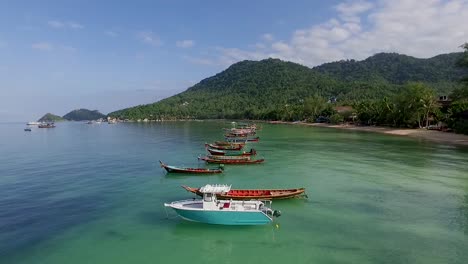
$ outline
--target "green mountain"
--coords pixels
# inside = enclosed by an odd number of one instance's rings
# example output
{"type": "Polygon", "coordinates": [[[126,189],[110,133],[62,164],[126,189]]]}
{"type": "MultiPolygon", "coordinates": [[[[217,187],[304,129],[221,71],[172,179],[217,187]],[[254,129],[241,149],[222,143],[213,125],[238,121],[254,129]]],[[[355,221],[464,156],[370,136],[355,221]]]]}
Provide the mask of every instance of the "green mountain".
{"type": "Polygon", "coordinates": [[[79,109],[70,112],[63,116],[63,118],[72,121],[94,120],[96,120],[100,118],[105,118],[106,116],[97,110],[79,109]]]}
{"type": "Polygon", "coordinates": [[[362,61],[344,61],[325,64],[312,69],[295,63],[282,61],[278,59],[269,59],[258,61],[243,61],[232,65],[220,73],[205,79],[181,93],[152,104],[142,105],[113,112],[109,116],[132,119],[145,118],[153,119],[192,118],[243,118],[274,119],[289,112],[295,112],[302,107],[305,98],[315,95],[319,95],[327,98],[337,97],[339,103],[345,104],[364,99],[381,98],[385,96],[390,96],[401,91],[403,84],[409,81],[421,81],[430,85],[435,89],[447,93],[454,87],[458,85],[456,81],[463,76],[463,72],[455,67],[455,60],[462,55],[458,53],[440,55],[430,59],[419,59],[403,55],[381,53],[362,61]]]}
{"type": "Polygon", "coordinates": [[[54,122],[65,121],[65,119],[59,116],[49,113],[46,114],[37,121],[40,122],[54,122]]]}
{"type": "Polygon", "coordinates": [[[350,82],[358,81],[387,82],[393,84],[404,84],[408,82],[423,82],[430,85],[440,92],[451,90],[458,85],[459,78],[468,72],[455,64],[463,57],[463,52],[444,54],[430,58],[422,59],[395,53],[379,53],[362,61],[348,60],[344,60],[336,62],[326,63],[312,69],[336,79],[350,82]]]}
{"type": "Polygon", "coordinates": [[[321,65],[313,68],[316,71],[330,75],[332,77],[348,81],[385,80],[390,83],[399,84],[403,84],[412,81],[419,81],[432,83],[445,81],[452,82],[459,80],[461,75],[466,71],[456,66],[456,62],[462,58],[463,54],[462,52],[445,54],[426,59],[422,59],[395,53],[379,53],[366,59],[361,61],[349,60],[327,63],[321,65]]]}

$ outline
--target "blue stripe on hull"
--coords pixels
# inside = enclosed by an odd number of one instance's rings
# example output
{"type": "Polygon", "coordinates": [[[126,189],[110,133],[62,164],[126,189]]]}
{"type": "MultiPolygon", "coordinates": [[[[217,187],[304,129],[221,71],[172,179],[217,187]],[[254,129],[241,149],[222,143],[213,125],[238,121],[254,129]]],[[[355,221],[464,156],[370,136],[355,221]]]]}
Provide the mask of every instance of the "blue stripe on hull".
{"type": "Polygon", "coordinates": [[[231,225],[261,225],[270,223],[272,220],[262,212],[246,212],[224,211],[213,211],[191,210],[183,210],[174,208],[175,211],[183,218],[190,221],[206,223],[210,224],[231,225]]]}

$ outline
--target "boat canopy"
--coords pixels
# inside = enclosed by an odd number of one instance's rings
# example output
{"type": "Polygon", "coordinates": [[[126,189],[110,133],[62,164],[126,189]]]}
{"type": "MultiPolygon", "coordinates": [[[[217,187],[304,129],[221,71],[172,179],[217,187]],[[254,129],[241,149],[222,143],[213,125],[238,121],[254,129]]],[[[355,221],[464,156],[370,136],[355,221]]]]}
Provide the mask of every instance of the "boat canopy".
{"type": "Polygon", "coordinates": [[[220,185],[222,184],[216,185],[212,185],[208,184],[202,187],[201,187],[199,191],[202,193],[211,193],[215,194],[220,193],[226,193],[230,191],[231,187],[230,185],[220,185]]]}

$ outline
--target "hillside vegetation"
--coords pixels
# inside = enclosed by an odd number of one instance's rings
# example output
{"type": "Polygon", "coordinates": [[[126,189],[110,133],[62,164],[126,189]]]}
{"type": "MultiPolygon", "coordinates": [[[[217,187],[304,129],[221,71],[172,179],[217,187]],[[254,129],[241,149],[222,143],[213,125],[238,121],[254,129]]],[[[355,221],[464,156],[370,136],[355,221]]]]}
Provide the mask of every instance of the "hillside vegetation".
{"type": "Polygon", "coordinates": [[[63,118],[72,121],[77,121],[92,120],[96,120],[100,118],[105,118],[106,116],[98,111],[99,110],[78,109],[70,112],[63,116],[63,118]]]}
{"type": "Polygon", "coordinates": [[[52,113],[47,113],[38,120],[38,122],[54,122],[65,121],[65,119],[57,115],[51,114],[52,113]]]}
{"type": "Polygon", "coordinates": [[[138,106],[117,111],[108,115],[125,119],[174,119],[197,118],[201,119],[212,118],[241,118],[279,120],[302,120],[310,114],[306,105],[309,97],[337,98],[337,104],[352,105],[362,101],[380,99],[404,93],[408,82],[421,82],[437,93],[447,94],[461,85],[456,81],[461,78],[466,71],[456,67],[455,62],[461,58],[462,53],[443,54],[429,59],[418,59],[413,57],[391,53],[380,53],[362,61],[343,61],[324,64],[312,69],[295,63],[282,61],[278,59],[268,59],[260,61],[243,61],[232,65],[220,73],[205,79],[181,93],[152,104],[138,106]]]}

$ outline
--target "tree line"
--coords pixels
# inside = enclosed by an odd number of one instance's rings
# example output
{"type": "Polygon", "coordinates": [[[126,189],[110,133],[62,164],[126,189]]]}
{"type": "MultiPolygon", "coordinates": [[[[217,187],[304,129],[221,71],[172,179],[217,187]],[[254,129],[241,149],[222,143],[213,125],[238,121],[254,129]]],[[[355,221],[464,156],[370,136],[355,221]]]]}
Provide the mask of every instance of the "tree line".
{"type": "Polygon", "coordinates": [[[455,54],[439,55],[427,61],[394,54],[379,54],[363,62],[340,62],[325,65],[326,73],[297,64],[273,59],[258,61],[245,61],[234,64],[224,71],[195,85],[184,92],[153,104],[139,106],[112,112],[110,116],[125,119],[144,119],[157,120],[180,119],[256,119],[263,120],[306,121],[314,122],[318,120],[328,122],[339,123],[345,121],[352,121],[367,125],[380,125],[396,127],[426,127],[441,120],[457,132],[468,133],[465,114],[468,109],[468,80],[462,84],[452,79],[468,71],[468,45],[464,44],[464,54],[455,54]],[[437,97],[440,92],[447,94],[451,91],[449,97],[453,100],[450,108],[438,104],[437,97]],[[434,77],[435,68],[441,65],[452,74],[439,74],[434,77]],[[352,106],[353,111],[337,111],[336,106],[342,105],[352,106]],[[345,74],[355,68],[353,78],[345,74]],[[404,74],[394,69],[399,67],[405,68],[404,74]],[[393,69],[390,76],[385,69],[393,69]],[[336,104],[333,98],[338,98],[336,104]],[[352,67],[346,67],[349,63],[352,67]]]}

